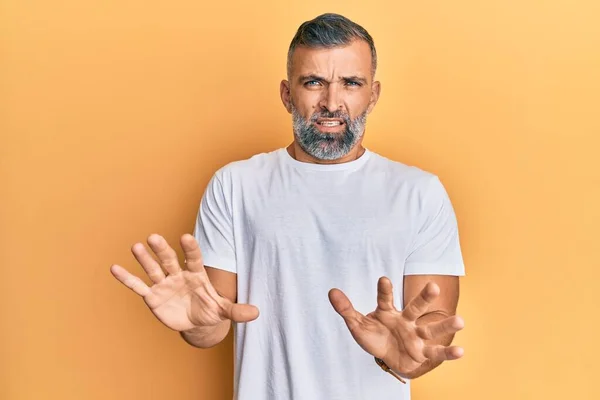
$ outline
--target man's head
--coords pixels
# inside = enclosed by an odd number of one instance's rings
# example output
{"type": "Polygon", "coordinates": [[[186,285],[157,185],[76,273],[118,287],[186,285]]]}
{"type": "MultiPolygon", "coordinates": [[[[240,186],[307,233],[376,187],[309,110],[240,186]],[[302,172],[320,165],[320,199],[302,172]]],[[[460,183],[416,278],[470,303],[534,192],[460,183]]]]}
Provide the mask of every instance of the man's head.
{"type": "Polygon", "coordinates": [[[306,21],[300,26],[289,47],[287,66],[288,80],[281,81],[280,90],[282,100],[287,110],[292,114],[295,139],[304,152],[319,160],[335,160],[343,157],[362,141],[367,116],[376,104],[380,91],[380,83],[374,80],[377,63],[377,56],[373,40],[367,31],[359,25],[340,15],[334,14],[323,14],[310,21],[306,21]]]}

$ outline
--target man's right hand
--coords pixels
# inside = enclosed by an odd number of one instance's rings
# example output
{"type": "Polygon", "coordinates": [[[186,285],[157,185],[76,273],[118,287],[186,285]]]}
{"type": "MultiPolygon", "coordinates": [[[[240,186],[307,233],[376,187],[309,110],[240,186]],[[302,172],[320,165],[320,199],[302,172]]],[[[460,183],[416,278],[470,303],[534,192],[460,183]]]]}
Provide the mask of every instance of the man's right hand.
{"type": "Polygon", "coordinates": [[[158,261],[153,258],[142,243],[137,243],[132,246],[132,252],[153,283],[150,287],[138,277],[133,275],[117,264],[111,266],[111,273],[121,282],[143,298],[145,302],[157,318],[168,327],[177,331],[185,331],[196,328],[216,326],[227,320],[235,322],[248,322],[258,318],[259,309],[252,305],[235,303],[217,293],[210,281],[205,270],[200,249],[194,237],[189,234],[184,234],[180,241],[186,259],[187,271],[181,268],[176,254],[163,237],[153,233],[146,241],[157,257],[158,261]]]}

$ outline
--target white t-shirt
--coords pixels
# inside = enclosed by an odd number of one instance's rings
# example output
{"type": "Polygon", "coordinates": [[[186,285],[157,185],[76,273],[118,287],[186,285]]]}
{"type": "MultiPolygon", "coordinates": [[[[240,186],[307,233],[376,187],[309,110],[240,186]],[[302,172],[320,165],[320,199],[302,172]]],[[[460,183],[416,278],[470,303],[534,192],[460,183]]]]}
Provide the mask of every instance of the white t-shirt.
{"type": "Polygon", "coordinates": [[[446,191],[436,176],[422,170],[393,161],[368,150],[356,160],[341,164],[321,165],[297,161],[282,149],[256,155],[246,160],[233,162],[218,170],[210,181],[200,204],[195,232],[206,265],[236,273],[238,302],[253,304],[261,310],[258,320],[243,324],[234,324],[235,350],[234,400],[358,400],[381,399],[406,400],[410,398],[409,383],[403,384],[377,366],[373,358],[355,342],[343,320],[334,310],[328,299],[328,290],[338,288],[348,296],[355,309],[364,314],[374,311],[377,305],[377,281],[382,275],[390,278],[394,286],[394,301],[398,309],[403,308],[403,276],[413,274],[464,275],[464,270],[455,215],[446,191]]]}

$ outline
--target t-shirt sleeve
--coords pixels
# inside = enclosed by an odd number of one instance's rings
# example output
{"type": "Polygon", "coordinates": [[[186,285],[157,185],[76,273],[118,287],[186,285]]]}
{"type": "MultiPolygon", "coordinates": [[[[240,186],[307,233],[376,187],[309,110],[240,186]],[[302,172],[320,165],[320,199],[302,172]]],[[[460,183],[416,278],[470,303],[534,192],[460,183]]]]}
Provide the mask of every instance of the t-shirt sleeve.
{"type": "Polygon", "coordinates": [[[425,193],[421,200],[421,211],[416,236],[405,263],[404,275],[413,275],[428,274],[461,276],[465,274],[464,264],[460,247],[458,230],[456,217],[447,192],[437,176],[433,176],[425,193]]]}
{"type": "Polygon", "coordinates": [[[216,173],[211,179],[207,187],[201,200],[194,230],[194,235],[199,244],[202,253],[204,265],[236,273],[236,262],[231,207],[227,200],[230,196],[226,196],[223,185],[216,173]]]}

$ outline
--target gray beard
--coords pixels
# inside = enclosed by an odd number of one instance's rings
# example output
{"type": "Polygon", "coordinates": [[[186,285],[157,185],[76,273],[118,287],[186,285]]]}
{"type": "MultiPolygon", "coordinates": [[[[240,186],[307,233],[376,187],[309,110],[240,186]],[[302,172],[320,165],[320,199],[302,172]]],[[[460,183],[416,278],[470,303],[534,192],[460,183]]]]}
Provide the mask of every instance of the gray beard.
{"type": "Polygon", "coordinates": [[[340,111],[332,112],[325,111],[320,113],[313,114],[309,122],[300,115],[292,103],[291,107],[292,111],[293,129],[296,141],[304,152],[317,159],[322,160],[337,160],[347,155],[361,139],[365,131],[367,113],[366,111],[351,121],[349,115],[340,111]],[[326,118],[339,118],[344,120],[345,124],[345,131],[338,133],[322,133],[316,128],[314,124],[319,117],[326,118]]]}

